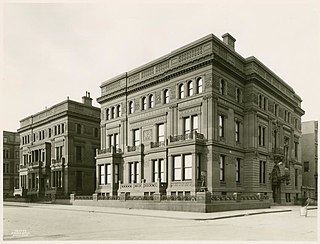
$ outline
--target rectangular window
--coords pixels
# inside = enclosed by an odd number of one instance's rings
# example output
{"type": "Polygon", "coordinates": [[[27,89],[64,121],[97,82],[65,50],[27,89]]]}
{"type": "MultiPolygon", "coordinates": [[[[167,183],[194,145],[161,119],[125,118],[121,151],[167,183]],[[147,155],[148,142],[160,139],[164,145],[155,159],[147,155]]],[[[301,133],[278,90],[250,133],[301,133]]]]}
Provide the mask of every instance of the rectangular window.
{"type": "Polygon", "coordinates": [[[76,161],[81,161],[82,159],[82,155],[81,148],[82,150],[81,146],[76,146],[76,161]]]}
{"type": "Polygon", "coordinates": [[[61,124],[61,133],[64,133],[64,124],[61,124]]]}
{"type": "Polygon", "coordinates": [[[164,124],[158,124],[157,126],[157,130],[158,142],[164,142],[165,138],[164,133],[164,124]]]}
{"type": "Polygon", "coordinates": [[[220,169],[220,181],[224,181],[225,179],[225,157],[224,155],[220,155],[219,167],[220,169]]]}
{"type": "Polygon", "coordinates": [[[119,179],[119,165],[118,164],[114,164],[114,182],[117,183],[118,183],[119,179]]]}
{"type": "Polygon", "coordinates": [[[201,177],[201,154],[197,154],[196,169],[196,179],[198,179],[198,181],[201,177]]]}
{"type": "Polygon", "coordinates": [[[51,136],[51,132],[52,134],[51,128],[49,128],[49,139],[51,136]]]}
{"type": "Polygon", "coordinates": [[[265,146],[265,132],[266,128],[262,126],[258,126],[258,142],[259,146],[265,146]]]}
{"type": "Polygon", "coordinates": [[[164,159],[160,159],[159,161],[160,171],[160,178],[162,183],[166,182],[165,173],[165,163],[164,159]]]}
{"type": "Polygon", "coordinates": [[[138,167],[138,162],[134,162],[130,163],[130,183],[135,183],[140,182],[140,177],[138,167]]]}
{"type": "Polygon", "coordinates": [[[104,185],[105,183],[105,165],[99,165],[100,170],[99,168],[100,176],[100,185],[104,185]]]}
{"type": "Polygon", "coordinates": [[[190,123],[190,117],[185,117],[184,120],[184,134],[186,135],[190,133],[191,132],[190,123]]]}
{"type": "Polygon", "coordinates": [[[181,156],[174,156],[173,159],[173,171],[174,169],[173,176],[174,178],[173,179],[174,181],[181,180],[181,165],[182,167],[181,162],[182,164],[181,160],[181,156]]]}
{"type": "Polygon", "coordinates": [[[304,162],[304,172],[309,172],[309,162],[304,162]]]}
{"type": "Polygon", "coordinates": [[[240,89],[238,88],[236,88],[236,101],[239,102],[241,101],[241,96],[240,89]]]}
{"type": "Polygon", "coordinates": [[[240,142],[240,123],[241,122],[237,121],[235,123],[235,138],[236,142],[240,142]]]}
{"type": "Polygon", "coordinates": [[[114,135],[112,134],[110,135],[109,136],[109,143],[110,147],[113,147],[114,145],[114,135]]]}
{"type": "Polygon", "coordinates": [[[133,129],[133,146],[139,146],[140,144],[140,131],[139,129],[135,129],[134,131],[133,129]]]}
{"type": "Polygon", "coordinates": [[[298,185],[298,169],[295,169],[295,187],[299,186],[298,185]]]}
{"type": "Polygon", "coordinates": [[[264,161],[260,161],[259,174],[259,183],[261,184],[265,184],[266,168],[266,162],[264,161]]]}
{"type": "Polygon", "coordinates": [[[157,180],[159,177],[159,164],[158,160],[153,160],[153,182],[157,182],[157,180]]]}
{"type": "Polygon", "coordinates": [[[236,182],[240,182],[240,166],[241,160],[242,159],[238,158],[236,160],[236,182]]]}
{"type": "Polygon", "coordinates": [[[192,132],[194,131],[199,132],[199,119],[198,115],[193,115],[192,118],[192,132]]]}
{"type": "Polygon", "coordinates": [[[57,135],[57,126],[54,126],[54,135],[57,135]]]}
{"type": "Polygon", "coordinates": [[[190,154],[186,155],[184,155],[184,180],[191,180],[192,178],[192,155],[190,154]]]}
{"type": "Polygon", "coordinates": [[[294,152],[295,158],[298,158],[298,147],[299,143],[297,142],[295,142],[294,144],[295,148],[294,146],[294,152]]]}
{"type": "Polygon", "coordinates": [[[61,134],[60,128],[61,128],[60,124],[56,127],[58,127],[58,134],[61,134]]]}
{"type": "Polygon", "coordinates": [[[225,120],[224,116],[220,115],[219,116],[219,135],[220,137],[224,137],[225,124],[225,120]]]}
{"type": "Polygon", "coordinates": [[[81,125],[80,124],[76,124],[76,132],[77,134],[81,134],[81,125]]]}
{"type": "Polygon", "coordinates": [[[106,184],[111,184],[111,164],[107,164],[106,167],[106,184]]]}

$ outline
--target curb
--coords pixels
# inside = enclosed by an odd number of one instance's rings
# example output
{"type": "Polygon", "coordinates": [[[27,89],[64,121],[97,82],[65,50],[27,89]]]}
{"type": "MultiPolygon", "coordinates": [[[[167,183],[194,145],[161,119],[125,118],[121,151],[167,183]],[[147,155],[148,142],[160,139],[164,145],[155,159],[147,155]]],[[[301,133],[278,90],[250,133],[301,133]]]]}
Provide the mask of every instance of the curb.
{"type": "Polygon", "coordinates": [[[286,210],[281,210],[267,211],[252,213],[248,213],[232,215],[216,217],[208,218],[200,218],[192,219],[197,221],[210,220],[215,220],[231,218],[241,217],[255,215],[265,214],[274,213],[289,212],[293,210],[288,209],[286,210]]]}

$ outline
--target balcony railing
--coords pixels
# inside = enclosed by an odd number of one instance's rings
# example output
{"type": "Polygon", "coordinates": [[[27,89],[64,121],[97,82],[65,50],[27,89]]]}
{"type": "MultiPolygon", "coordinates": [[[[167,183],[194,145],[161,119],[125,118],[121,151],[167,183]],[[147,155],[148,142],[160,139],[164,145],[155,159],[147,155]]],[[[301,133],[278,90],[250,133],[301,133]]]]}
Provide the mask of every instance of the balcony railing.
{"type": "Polygon", "coordinates": [[[161,183],[160,181],[156,182],[147,182],[142,181],[141,183],[133,183],[123,184],[119,184],[119,191],[140,192],[165,192],[166,186],[167,188],[167,183],[161,183]]]}
{"type": "Polygon", "coordinates": [[[204,141],[205,139],[204,135],[200,133],[196,132],[198,131],[193,131],[195,132],[185,134],[183,135],[170,136],[170,142],[184,141],[189,140],[204,141]]]}
{"type": "Polygon", "coordinates": [[[99,155],[109,153],[122,153],[122,150],[119,148],[111,147],[109,148],[101,149],[97,149],[97,155],[99,155]]]}
{"type": "Polygon", "coordinates": [[[164,147],[165,146],[165,142],[163,141],[159,141],[161,142],[151,142],[150,147],[153,148],[164,147]]]}
{"type": "Polygon", "coordinates": [[[139,151],[141,149],[141,145],[137,145],[139,146],[129,146],[127,147],[127,151],[130,152],[139,151]]]}

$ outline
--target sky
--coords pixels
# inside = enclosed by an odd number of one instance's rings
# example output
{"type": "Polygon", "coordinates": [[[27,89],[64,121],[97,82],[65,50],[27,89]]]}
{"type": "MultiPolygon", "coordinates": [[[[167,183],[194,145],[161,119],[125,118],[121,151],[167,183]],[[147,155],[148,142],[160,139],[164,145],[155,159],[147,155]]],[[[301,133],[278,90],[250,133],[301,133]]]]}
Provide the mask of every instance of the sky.
{"type": "Polygon", "coordinates": [[[80,102],[86,91],[90,91],[94,106],[99,106],[95,99],[100,96],[100,86],[102,82],[144,64],[211,33],[219,38],[227,32],[236,38],[236,51],[243,57],[255,56],[293,88],[303,101],[302,106],[306,114],[302,117],[303,121],[320,120],[319,95],[320,80],[318,73],[320,66],[320,1],[302,0],[265,1],[237,0],[220,1],[182,0],[169,0],[95,1],[24,1],[20,1],[5,1],[2,5],[2,31],[1,70],[3,75],[0,88],[1,116],[0,124],[1,130],[16,131],[20,126],[19,121],[28,116],[69,98],[80,102]]]}

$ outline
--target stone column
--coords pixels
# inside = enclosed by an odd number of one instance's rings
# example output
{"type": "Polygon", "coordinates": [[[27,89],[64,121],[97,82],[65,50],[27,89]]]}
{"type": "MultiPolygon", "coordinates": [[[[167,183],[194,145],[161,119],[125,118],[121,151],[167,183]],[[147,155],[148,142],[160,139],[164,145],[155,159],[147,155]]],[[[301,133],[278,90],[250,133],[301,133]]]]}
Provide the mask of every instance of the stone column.
{"type": "Polygon", "coordinates": [[[115,195],[113,194],[115,186],[114,177],[114,164],[112,161],[110,169],[111,171],[111,185],[110,183],[111,187],[110,194],[111,196],[115,195]]]}
{"type": "Polygon", "coordinates": [[[196,155],[198,154],[194,153],[192,155],[192,186],[194,189],[194,191],[196,191],[195,188],[196,190],[197,178],[196,180],[197,164],[197,157],[196,155]]]}

